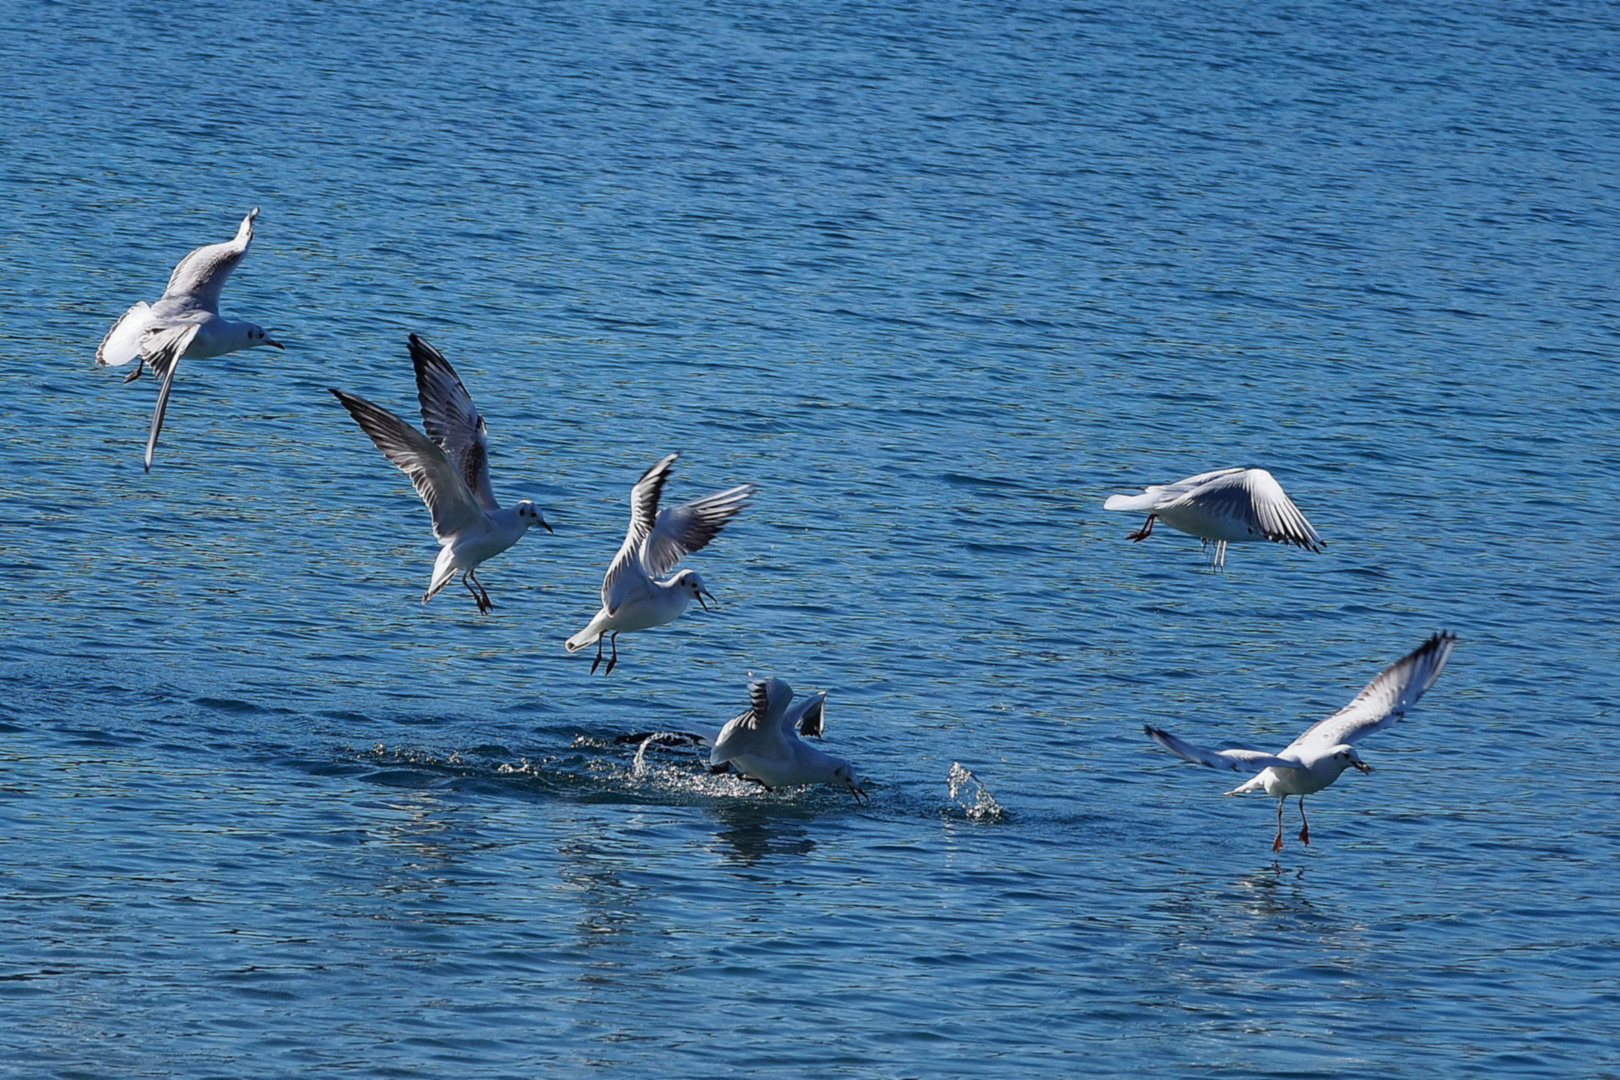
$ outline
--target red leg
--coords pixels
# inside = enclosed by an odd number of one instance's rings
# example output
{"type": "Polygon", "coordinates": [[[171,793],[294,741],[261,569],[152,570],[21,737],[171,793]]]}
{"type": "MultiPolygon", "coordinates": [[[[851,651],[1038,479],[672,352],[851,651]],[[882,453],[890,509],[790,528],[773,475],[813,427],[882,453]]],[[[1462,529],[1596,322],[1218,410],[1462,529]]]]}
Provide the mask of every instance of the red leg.
{"type": "Polygon", "coordinates": [[[1303,802],[1302,794],[1299,798],[1299,806],[1302,822],[1302,827],[1298,837],[1304,844],[1309,845],[1309,839],[1308,822],[1306,818],[1303,802]]]}
{"type": "Polygon", "coordinates": [[[1283,847],[1282,830],[1283,808],[1286,798],[1279,800],[1277,815],[1277,830],[1272,850],[1279,853],[1283,847]]]}
{"type": "Polygon", "coordinates": [[[1149,514],[1144,525],[1141,529],[1132,532],[1127,535],[1127,539],[1134,541],[1140,541],[1149,537],[1152,533],[1156,516],[1149,514]]]}

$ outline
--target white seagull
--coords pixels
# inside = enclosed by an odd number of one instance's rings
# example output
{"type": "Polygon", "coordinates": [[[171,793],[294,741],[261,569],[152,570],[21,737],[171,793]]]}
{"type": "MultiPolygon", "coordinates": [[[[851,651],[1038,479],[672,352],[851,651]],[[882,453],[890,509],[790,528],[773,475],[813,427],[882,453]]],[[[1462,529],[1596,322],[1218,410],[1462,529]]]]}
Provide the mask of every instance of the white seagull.
{"type": "MultiPolygon", "coordinates": [[[[825,783],[843,787],[859,800],[867,794],[858,784],[854,767],[845,759],[822,752],[802,740],[797,722],[803,719],[803,711],[788,712],[794,692],[784,680],[775,677],[753,679],[749,685],[751,708],[726,723],[713,741],[710,757],[711,771],[718,772],[734,769],[742,778],[759,784],[768,791],[781,787],[825,783]]],[[[818,706],[816,734],[820,732],[820,710],[818,706]]]]}
{"type": "Polygon", "coordinates": [[[409,347],[415,370],[426,436],[394,414],[359,397],[329,388],[384,455],[408,475],[432,515],[434,535],[442,546],[422,602],[427,603],[458,571],[482,614],[494,607],[476,574],[478,565],[513,546],[535,524],[552,532],[536,505],[527,499],[502,509],[492,492],[488,468],[486,425],[457,374],[441,352],[414,334],[409,335],[409,347]]]}
{"type": "Polygon", "coordinates": [[[1191,744],[1149,724],[1144,726],[1145,733],[1159,745],[1186,760],[1214,768],[1238,772],[1262,771],[1226,794],[1231,795],[1260,790],[1278,798],[1277,831],[1272,851],[1281,851],[1283,807],[1289,795],[1298,796],[1302,822],[1299,840],[1310,843],[1303,799],[1333,784],[1346,767],[1370,774],[1371,769],[1350,745],[1367,735],[1394,725],[1421,697],[1440,675],[1456,642],[1456,635],[1443,631],[1431,636],[1421,647],[1384,669],[1344,708],[1311,726],[1277,755],[1241,748],[1214,751],[1191,744]]]}
{"type": "Polygon", "coordinates": [[[594,674],[603,657],[603,638],[610,638],[613,651],[603,674],[611,673],[617,661],[616,637],[620,634],[665,625],[680,616],[694,598],[707,610],[703,597],[714,599],[695,570],[684,570],[661,582],[657,577],[670,571],[685,555],[703,549],[741,509],[757,487],[749,483],[659,511],[659,500],[672,466],[680,455],[672,453],[659,460],[634,484],[630,496],[631,516],[626,538],[605,575],[601,589],[601,608],[585,627],[564,643],[570,654],[595,642],[599,646],[590,671],[594,674]]]}
{"type": "Polygon", "coordinates": [[[244,217],[233,240],[196,248],[178,262],[160,299],[154,305],[138,301],[119,318],[97,348],[96,361],[101,366],[120,366],[135,359],[139,366],[124,381],[138,379],[147,363],[162,381],[150,425],[144,462],[149,473],[179,360],[209,358],[257,346],[284,347],[255,323],[226,320],[219,315],[220,293],[227,278],[244,257],[252,238],[254,220],[260,211],[255,207],[244,217]]]}
{"type": "Polygon", "coordinates": [[[1148,513],[1146,524],[1126,537],[1135,542],[1151,536],[1156,518],[1174,529],[1200,538],[1206,548],[1212,543],[1211,561],[1214,568],[1223,568],[1228,542],[1271,541],[1291,544],[1319,553],[1322,539],[1268,471],[1260,468],[1233,468],[1202,473],[1172,484],[1150,486],[1140,495],[1113,495],[1104,502],[1104,510],[1148,513]]]}

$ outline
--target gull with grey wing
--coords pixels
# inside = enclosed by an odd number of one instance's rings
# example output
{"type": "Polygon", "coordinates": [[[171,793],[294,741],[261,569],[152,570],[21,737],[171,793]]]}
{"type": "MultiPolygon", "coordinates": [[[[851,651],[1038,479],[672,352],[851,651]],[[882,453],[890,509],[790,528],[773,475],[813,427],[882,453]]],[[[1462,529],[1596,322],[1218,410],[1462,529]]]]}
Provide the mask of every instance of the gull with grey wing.
{"type": "Polygon", "coordinates": [[[259,211],[256,206],[244,217],[233,240],[199,247],[188,253],[174,268],[162,297],[154,303],[137,302],[118,319],[97,348],[96,364],[117,367],[137,360],[137,367],[124,381],[138,379],[148,363],[161,382],[150,423],[144,458],[145,471],[150,471],[179,360],[214,357],[257,346],[284,348],[255,323],[223,319],[219,312],[220,293],[227,278],[245,256],[253,235],[253,223],[259,211]]]}
{"type": "Polygon", "coordinates": [[[1444,630],[1429,638],[1422,646],[1385,668],[1347,706],[1313,725],[1276,755],[1245,748],[1213,750],[1194,745],[1151,725],[1144,725],[1144,733],[1157,744],[1187,761],[1222,770],[1259,773],[1225,794],[1242,794],[1260,789],[1279,799],[1273,851],[1281,851],[1283,808],[1288,796],[1298,796],[1302,822],[1299,840],[1310,843],[1303,798],[1329,787],[1349,767],[1369,774],[1371,770],[1350,744],[1396,723],[1428,690],[1442,672],[1457,638],[1444,630]]]}

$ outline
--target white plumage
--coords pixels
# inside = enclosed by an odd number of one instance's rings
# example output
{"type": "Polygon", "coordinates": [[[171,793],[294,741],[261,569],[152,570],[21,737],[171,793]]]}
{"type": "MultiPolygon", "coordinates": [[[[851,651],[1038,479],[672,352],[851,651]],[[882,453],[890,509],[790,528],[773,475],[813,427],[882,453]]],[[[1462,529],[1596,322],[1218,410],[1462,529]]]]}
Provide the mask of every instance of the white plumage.
{"type": "Polygon", "coordinates": [[[756,488],[749,483],[659,511],[659,498],[678,454],[672,453],[657,461],[633,486],[630,496],[631,515],[626,537],[605,575],[601,589],[601,608],[585,627],[564,643],[570,653],[596,642],[598,649],[590,671],[594,672],[601,662],[604,637],[611,641],[613,649],[604,674],[612,672],[617,660],[616,639],[619,633],[636,631],[667,624],[681,615],[695,598],[704,609],[703,596],[713,597],[694,570],[683,570],[664,581],[657,580],[688,554],[703,549],[742,508],[756,488]]]}
{"type": "Polygon", "coordinates": [[[1150,486],[1140,495],[1113,495],[1104,502],[1104,510],[1148,513],[1144,526],[1126,537],[1136,542],[1151,536],[1155,520],[1163,521],[1167,526],[1200,538],[1207,548],[1212,543],[1211,562],[1216,569],[1224,566],[1227,543],[1266,541],[1291,544],[1314,551],[1321,551],[1321,538],[1270,473],[1262,468],[1227,468],[1199,474],[1171,484],[1150,486]]]}
{"type": "Polygon", "coordinates": [[[148,363],[162,382],[151,419],[144,458],[145,470],[150,471],[179,359],[209,358],[257,346],[283,347],[255,323],[226,320],[219,315],[220,293],[227,278],[245,256],[253,235],[253,223],[260,210],[253,208],[243,219],[233,240],[196,248],[181,259],[172,272],[163,296],[154,305],[138,301],[119,318],[97,348],[96,361],[101,366],[119,366],[138,360],[137,368],[124,381],[138,378],[148,363]]]}
{"type": "Polygon", "coordinates": [[[1276,755],[1243,747],[1214,751],[1187,742],[1149,724],[1143,730],[1157,744],[1188,761],[1227,771],[1260,772],[1226,794],[1242,794],[1260,789],[1279,799],[1274,852],[1282,849],[1282,809],[1288,795],[1298,796],[1302,821],[1301,842],[1310,842],[1302,799],[1331,785],[1345,769],[1353,767],[1366,774],[1372,770],[1350,745],[1367,735],[1393,725],[1421,698],[1442,672],[1456,641],[1455,635],[1443,631],[1432,636],[1422,646],[1384,669],[1347,706],[1313,725],[1276,755]]]}
{"type": "Polygon", "coordinates": [[[408,338],[426,435],[389,411],[355,395],[330,389],[383,454],[409,477],[432,516],[434,536],[442,546],[422,602],[427,603],[460,569],[463,583],[483,614],[494,607],[476,573],[478,565],[513,546],[535,524],[551,531],[537,507],[527,499],[503,509],[493,494],[489,475],[486,425],[458,375],[442,353],[413,333],[408,338]]]}

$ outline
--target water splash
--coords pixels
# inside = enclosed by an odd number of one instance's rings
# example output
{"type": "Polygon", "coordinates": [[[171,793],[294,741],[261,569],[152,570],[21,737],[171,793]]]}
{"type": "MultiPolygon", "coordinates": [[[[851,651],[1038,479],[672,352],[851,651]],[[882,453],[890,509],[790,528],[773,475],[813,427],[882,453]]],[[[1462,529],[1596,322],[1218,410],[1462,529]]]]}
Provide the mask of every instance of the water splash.
{"type": "Polygon", "coordinates": [[[1005,812],[988,790],[971,772],[957,762],[953,762],[946,776],[951,800],[959,806],[969,820],[986,821],[999,821],[1005,818],[1005,812]]]}

